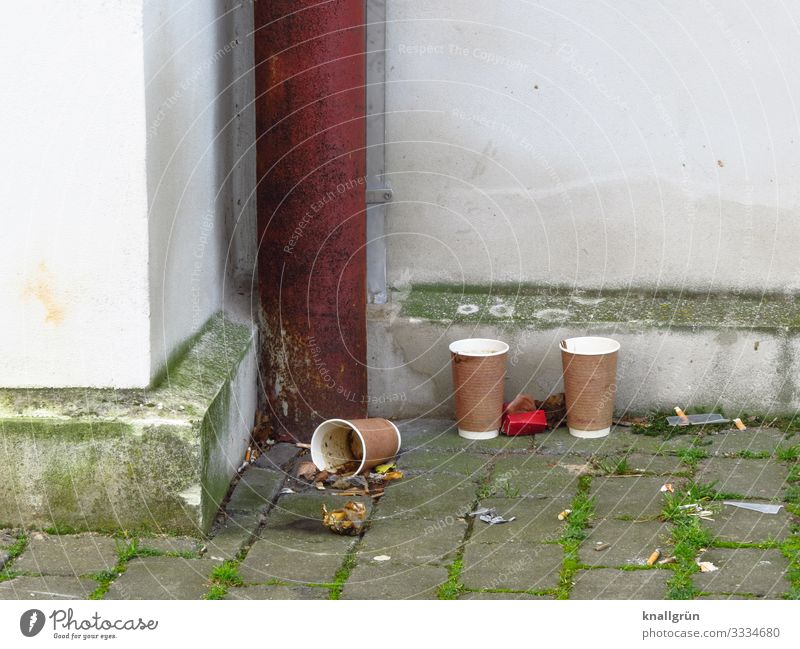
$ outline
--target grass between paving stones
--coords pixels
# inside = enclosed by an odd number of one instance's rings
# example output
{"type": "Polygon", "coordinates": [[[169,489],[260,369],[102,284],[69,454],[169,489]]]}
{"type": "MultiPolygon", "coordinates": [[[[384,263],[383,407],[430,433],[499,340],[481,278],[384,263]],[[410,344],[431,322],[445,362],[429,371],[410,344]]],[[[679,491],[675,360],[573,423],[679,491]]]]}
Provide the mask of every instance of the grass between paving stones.
{"type": "Polygon", "coordinates": [[[209,577],[212,584],[208,592],[205,594],[204,599],[209,600],[219,600],[224,599],[228,592],[228,587],[233,587],[242,586],[244,582],[238,570],[238,561],[234,560],[227,560],[213,569],[209,577]]]}
{"type": "Polygon", "coordinates": [[[673,555],[676,559],[676,563],[672,564],[672,574],[667,583],[668,588],[667,599],[678,600],[694,599],[700,592],[695,588],[691,575],[699,571],[696,559],[702,548],[707,548],[711,543],[710,533],[702,525],[698,517],[682,512],[671,520],[672,524],[673,555]]]}
{"type": "Polygon", "coordinates": [[[794,534],[781,545],[781,550],[785,557],[789,560],[790,564],[787,576],[790,583],[790,589],[785,599],[800,600],[800,534],[796,529],[794,534]]]}
{"type": "Polygon", "coordinates": [[[6,581],[12,579],[21,573],[13,570],[13,561],[23,553],[27,546],[28,542],[27,535],[23,532],[19,532],[13,544],[4,550],[9,556],[9,560],[0,572],[0,582],[6,581]]]}
{"type": "Polygon", "coordinates": [[[744,459],[767,459],[771,457],[771,453],[767,451],[754,452],[749,450],[744,449],[732,454],[732,457],[736,457],[744,459]]]}
{"type": "Polygon", "coordinates": [[[125,536],[115,539],[115,547],[118,559],[117,563],[113,569],[101,571],[86,576],[98,582],[98,586],[89,596],[90,601],[103,599],[111,584],[122,574],[126,571],[128,562],[136,558],[156,556],[166,556],[193,559],[198,557],[195,553],[162,551],[141,546],[139,537],[129,538],[125,536]]]}
{"type": "Polygon", "coordinates": [[[743,414],[741,418],[748,426],[757,427],[774,428],[790,435],[800,432],[800,413],[792,416],[769,417],[758,415],[753,415],[743,414]]]}
{"type": "MultiPolygon", "coordinates": [[[[789,485],[784,495],[784,501],[795,506],[800,505],[800,463],[796,463],[791,466],[786,480],[789,485]]],[[[800,508],[796,507],[789,507],[790,511],[796,516],[800,516],[800,508]]]]}
{"type": "Polygon", "coordinates": [[[590,463],[598,470],[607,475],[627,475],[635,472],[626,456],[620,457],[613,456],[605,457],[598,457],[594,456],[590,459],[590,463]]]}
{"type": "Polygon", "coordinates": [[[695,446],[686,448],[679,449],[676,454],[682,464],[694,471],[698,465],[699,461],[708,457],[708,453],[704,449],[695,446]]]}
{"type": "MultiPolygon", "coordinates": [[[[468,517],[466,530],[458,547],[453,562],[447,566],[448,578],[437,590],[437,598],[441,600],[454,600],[466,590],[460,578],[463,567],[463,559],[467,543],[473,531],[475,517],[468,517]]],[[[485,473],[479,481],[479,485],[473,502],[470,511],[475,511],[479,506],[481,500],[493,496],[496,492],[496,486],[493,479],[494,462],[490,460],[485,473]]]]}
{"type": "Polygon", "coordinates": [[[578,491],[569,508],[571,512],[566,520],[566,525],[559,540],[565,554],[562,564],[558,586],[555,592],[556,599],[568,599],[575,573],[582,567],[579,560],[578,551],[581,543],[587,536],[586,528],[589,520],[594,511],[594,498],[589,496],[589,491],[591,484],[591,476],[581,476],[579,480],[578,491]]]}
{"type": "Polygon", "coordinates": [[[329,599],[336,600],[340,599],[345,584],[349,578],[357,564],[356,555],[361,542],[361,536],[350,549],[349,549],[340,568],[335,572],[333,583],[330,587],[330,592],[329,599]]]}
{"type": "Polygon", "coordinates": [[[800,445],[783,446],[782,445],[777,448],[775,452],[777,459],[784,461],[791,462],[797,461],[800,457],[800,445]]]}

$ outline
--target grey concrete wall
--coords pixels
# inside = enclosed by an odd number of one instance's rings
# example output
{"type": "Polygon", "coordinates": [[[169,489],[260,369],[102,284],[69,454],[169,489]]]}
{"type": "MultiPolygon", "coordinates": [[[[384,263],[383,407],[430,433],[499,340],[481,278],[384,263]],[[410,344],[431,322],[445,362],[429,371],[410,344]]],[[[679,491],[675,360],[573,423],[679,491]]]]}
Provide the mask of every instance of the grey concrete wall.
{"type": "Polygon", "coordinates": [[[797,291],[800,285],[793,254],[800,239],[800,114],[800,77],[792,72],[800,53],[800,4],[679,0],[662,5],[625,0],[611,4],[569,0],[487,2],[480,0],[400,0],[388,3],[387,80],[387,168],[396,199],[389,207],[387,229],[389,280],[396,287],[418,282],[531,282],[583,287],[653,286],[707,290],[797,291]]]}

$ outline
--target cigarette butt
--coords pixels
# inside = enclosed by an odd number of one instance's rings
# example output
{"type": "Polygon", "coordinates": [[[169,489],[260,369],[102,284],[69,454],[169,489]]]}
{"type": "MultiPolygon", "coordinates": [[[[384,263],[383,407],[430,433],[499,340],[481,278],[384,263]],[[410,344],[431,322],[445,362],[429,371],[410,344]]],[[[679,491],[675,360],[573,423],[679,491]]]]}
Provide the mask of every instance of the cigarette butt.
{"type": "Polygon", "coordinates": [[[595,545],[594,550],[597,551],[601,551],[606,549],[610,547],[609,543],[602,542],[599,542],[595,545]]]}
{"type": "Polygon", "coordinates": [[[656,549],[650,556],[647,561],[647,565],[649,566],[653,566],[658,559],[660,558],[661,554],[660,550],[656,549]]]}
{"type": "Polygon", "coordinates": [[[249,463],[251,458],[252,452],[252,451],[251,447],[248,447],[246,452],[245,461],[247,463],[249,463]]]}
{"type": "Polygon", "coordinates": [[[558,514],[558,520],[562,521],[566,519],[568,517],[572,510],[568,509],[564,510],[558,514]]]}
{"type": "Polygon", "coordinates": [[[662,560],[658,561],[659,565],[663,565],[676,563],[677,559],[673,556],[672,556],[661,559],[662,560]]]}
{"type": "Polygon", "coordinates": [[[746,425],[744,424],[740,418],[735,418],[733,421],[738,430],[743,431],[747,429],[746,425]]]}
{"type": "Polygon", "coordinates": [[[684,411],[679,407],[676,406],[674,409],[675,412],[680,419],[681,420],[681,424],[685,425],[690,423],[688,418],[684,411]]]}

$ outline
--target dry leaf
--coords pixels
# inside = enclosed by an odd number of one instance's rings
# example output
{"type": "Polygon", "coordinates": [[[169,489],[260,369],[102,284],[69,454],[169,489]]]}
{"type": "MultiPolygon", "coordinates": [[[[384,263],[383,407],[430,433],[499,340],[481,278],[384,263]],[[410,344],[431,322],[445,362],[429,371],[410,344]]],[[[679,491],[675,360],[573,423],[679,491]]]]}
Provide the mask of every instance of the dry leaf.
{"type": "Polygon", "coordinates": [[[712,562],[708,561],[698,561],[697,564],[699,567],[701,572],[713,572],[719,569],[712,562]]]}
{"type": "Polygon", "coordinates": [[[316,466],[313,462],[306,461],[299,464],[297,471],[297,476],[303,478],[307,480],[312,480],[316,475],[318,470],[316,466]]]}
{"type": "Polygon", "coordinates": [[[672,483],[665,483],[660,489],[661,492],[665,492],[674,493],[674,487],[672,483]]]}
{"type": "Polygon", "coordinates": [[[402,479],[405,475],[400,471],[391,471],[384,474],[383,477],[384,481],[389,481],[402,479]]]}

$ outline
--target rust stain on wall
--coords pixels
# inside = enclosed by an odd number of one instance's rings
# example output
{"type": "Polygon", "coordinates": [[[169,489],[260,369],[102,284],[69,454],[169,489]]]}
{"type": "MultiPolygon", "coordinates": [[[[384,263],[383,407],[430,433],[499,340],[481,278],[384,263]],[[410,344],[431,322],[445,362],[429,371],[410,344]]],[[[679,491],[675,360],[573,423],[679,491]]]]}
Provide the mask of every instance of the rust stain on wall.
{"type": "Polygon", "coordinates": [[[44,308],[45,313],[44,322],[55,325],[60,325],[64,318],[64,307],[60,304],[56,298],[54,289],[55,277],[48,269],[45,262],[41,262],[38,266],[34,277],[28,281],[24,289],[23,294],[26,298],[33,298],[38,300],[44,308]]]}

